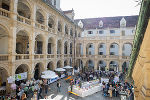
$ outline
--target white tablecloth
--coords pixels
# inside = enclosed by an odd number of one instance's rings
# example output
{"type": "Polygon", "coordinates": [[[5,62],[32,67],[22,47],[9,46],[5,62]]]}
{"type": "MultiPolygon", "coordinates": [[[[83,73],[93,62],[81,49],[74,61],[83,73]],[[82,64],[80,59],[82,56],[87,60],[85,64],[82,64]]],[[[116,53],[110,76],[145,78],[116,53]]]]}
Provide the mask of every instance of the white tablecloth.
{"type": "MultiPolygon", "coordinates": [[[[88,88],[89,89],[83,88],[83,89],[76,86],[73,86],[72,92],[76,93],[77,94],[81,97],[85,97],[89,95],[91,95],[102,90],[103,88],[102,89],[102,84],[100,84],[102,83],[98,84],[92,87],[88,88]]],[[[70,92],[70,88],[69,86],[69,90],[70,92]]]]}

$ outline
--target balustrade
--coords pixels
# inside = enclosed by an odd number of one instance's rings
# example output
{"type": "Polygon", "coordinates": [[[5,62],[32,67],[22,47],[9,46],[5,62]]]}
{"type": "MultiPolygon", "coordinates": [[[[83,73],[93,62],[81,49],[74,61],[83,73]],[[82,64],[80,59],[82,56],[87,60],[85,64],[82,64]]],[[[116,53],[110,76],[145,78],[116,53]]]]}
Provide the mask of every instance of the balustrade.
{"type": "Polygon", "coordinates": [[[3,16],[10,18],[10,11],[6,10],[2,8],[0,8],[0,15],[3,16]]]}
{"type": "Polygon", "coordinates": [[[31,20],[22,16],[18,15],[17,16],[17,20],[21,22],[26,24],[31,25],[31,20]]]}
{"type": "Polygon", "coordinates": [[[29,59],[30,59],[29,54],[17,54],[16,56],[16,60],[29,59]]]}
{"type": "Polygon", "coordinates": [[[8,55],[6,54],[1,54],[0,57],[0,61],[8,61],[8,55]]]}
{"type": "Polygon", "coordinates": [[[34,59],[43,59],[44,58],[44,54],[35,54],[34,57],[34,59]]]}
{"type": "Polygon", "coordinates": [[[35,25],[35,27],[40,29],[45,30],[45,25],[43,25],[39,23],[36,22],[35,25]]]}
{"type": "Polygon", "coordinates": [[[53,54],[49,54],[48,53],[47,58],[54,58],[54,55],[53,54]]]}

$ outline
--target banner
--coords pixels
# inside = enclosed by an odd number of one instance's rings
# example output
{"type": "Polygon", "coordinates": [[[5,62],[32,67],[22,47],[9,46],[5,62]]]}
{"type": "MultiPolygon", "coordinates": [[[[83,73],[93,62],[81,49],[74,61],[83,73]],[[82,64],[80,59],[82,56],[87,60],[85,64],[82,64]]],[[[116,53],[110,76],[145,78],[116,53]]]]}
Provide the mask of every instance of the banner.
{"type": "Polygon", "coordinates": [[[22,80],[27,79],[27,72],[25,72],[23,73],[15,74],[15,80],[18,81],[22,80]]]}

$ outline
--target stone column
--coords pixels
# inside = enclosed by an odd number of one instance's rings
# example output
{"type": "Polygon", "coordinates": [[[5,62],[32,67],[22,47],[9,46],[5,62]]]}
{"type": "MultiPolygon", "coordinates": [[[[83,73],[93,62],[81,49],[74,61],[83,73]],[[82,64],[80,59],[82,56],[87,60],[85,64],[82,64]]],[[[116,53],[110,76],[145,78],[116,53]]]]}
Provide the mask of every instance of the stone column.
{"type": "Polygon", "coordinates": [[[53,49],[54,58],[57,59],[57,38],[55,38],[54,41],[54,51],[53,49]]]}
{"type": "Polygon", "coordinates": [[[86,44],[87,43],[83,42],[83,56],[85,59],[86,55],[86,44]]]}
{"type": "Polygon", "coordinates": [[[36,17],[36,6],[34,2],[32,6],[33,6],[33,7],[31,15],[32,25],[34,27],[35,27],[36,17]]]}
{"type": "Polygon", "coordinates": [[[17,10],[18,0],[10,0],[10,10],[12,13],[11,14],[11,18],[14,20],[18,19],[17,18],[17,10]]]}
{"type": "Polygon", "coordinates": [[[98,59],[98,43],[96,42],[95,41],[94,46],[95,52],[94,50],[95,54],[95,58],[98,59]]]}

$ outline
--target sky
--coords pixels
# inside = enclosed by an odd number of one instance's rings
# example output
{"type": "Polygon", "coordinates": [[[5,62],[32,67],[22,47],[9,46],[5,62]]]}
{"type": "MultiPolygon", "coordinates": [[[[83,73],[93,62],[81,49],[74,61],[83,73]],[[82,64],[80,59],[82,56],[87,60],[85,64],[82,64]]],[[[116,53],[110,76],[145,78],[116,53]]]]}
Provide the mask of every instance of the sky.
{"type": "Polygon", "coordinates": [[[119,16],[123,16],[134,15],[138,15],[140,10],[140,5],[137,6],[138,3],[134,1],[139,1],[137,0],[59,0],[61,1],[61,5],[60,5],[62,10],[64,11],[65,10],[71,10],[73,7],[75,14],[75,19],[93,18],[98,17],[102,17],[119,16]]]}

